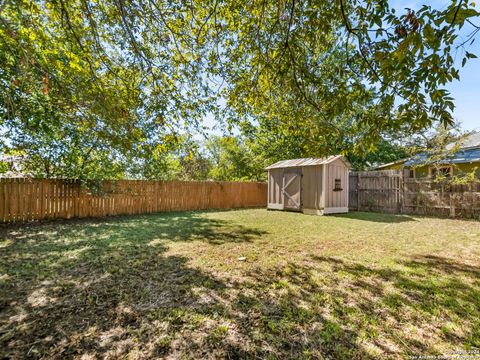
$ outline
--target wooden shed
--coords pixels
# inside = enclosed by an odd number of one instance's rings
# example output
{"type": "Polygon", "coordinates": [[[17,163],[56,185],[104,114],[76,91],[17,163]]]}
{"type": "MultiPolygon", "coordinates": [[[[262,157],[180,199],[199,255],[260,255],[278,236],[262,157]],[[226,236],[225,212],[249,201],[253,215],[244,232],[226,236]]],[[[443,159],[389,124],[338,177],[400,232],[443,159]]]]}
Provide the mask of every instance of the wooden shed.
{"type": "Polygon", "coordinates": [[[323,158],[306,158],[280,161],[267,167],[268,173],[268,209],[301,211],[306,214],[313,214],[318,215],[348,212],[348,190],[350,164],[342,155],[323,158]]]}

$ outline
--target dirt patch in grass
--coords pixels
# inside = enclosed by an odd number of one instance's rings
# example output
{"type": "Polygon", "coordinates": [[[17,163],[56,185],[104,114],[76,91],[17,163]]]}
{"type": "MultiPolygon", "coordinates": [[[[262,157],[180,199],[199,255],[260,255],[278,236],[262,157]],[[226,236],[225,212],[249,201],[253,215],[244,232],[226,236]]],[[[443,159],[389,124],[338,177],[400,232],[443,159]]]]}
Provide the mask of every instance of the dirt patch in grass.
{"type": "Polygon", "coordinates": [[[410,355],[439,355],[461,350],[468,351],[480,347],[480,223],[359,213],[332,217],[317,217],[261,210],[175,213],[112,219],[41,224],[2,229],[0,239],[0,356],[14,358],[244,358],[339,359],[404,358],[410,355]]]}

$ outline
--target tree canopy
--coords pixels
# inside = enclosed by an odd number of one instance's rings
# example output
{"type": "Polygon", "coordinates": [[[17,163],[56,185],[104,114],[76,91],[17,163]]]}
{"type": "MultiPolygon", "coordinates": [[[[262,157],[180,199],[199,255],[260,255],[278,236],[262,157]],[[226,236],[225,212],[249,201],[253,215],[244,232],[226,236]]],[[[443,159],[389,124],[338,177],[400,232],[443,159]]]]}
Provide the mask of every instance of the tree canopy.
{"type": "MultiPolygon", "coordinates": [[[[159,177],[164,163],[172,165],[172,154],[176,154],[184,169],[198,169],[205,177],[205,166],[190,160],[199,158],[178,154],[179,145],[194,132],[203,133],[203,120],[208,114],[229,127],[237,127],[254,153],[264,150],[262,159],[271,159],[276,149],[286,156],[322,156],[337,152],[359,157],[375,150],[390,133],[415,133],[436,123],[451,124],[454,102],[444,85],[459,78],[459,67],[475,55],[468,50],[480,28],[476,23],[479,13],[467,0],[452,1],[442,10],[423,5],[417,12],[410,9],[397,11],[385,0],[336,0],[332,2],[304,0],[266,0],[250,2],[235,0],[198,1],[118,0],[111,2],[100,0],[2,0],[0,4],[0,122],[4,150],[25,153],[37,167],[39,176],[59,176],[107,178],[127,176],[159,177]],[[467,37],[459,38],[459,32],[466,27],[470,29],[467,37]]],[[[225,148],[233,140],[224,140],[225,148]]]]}

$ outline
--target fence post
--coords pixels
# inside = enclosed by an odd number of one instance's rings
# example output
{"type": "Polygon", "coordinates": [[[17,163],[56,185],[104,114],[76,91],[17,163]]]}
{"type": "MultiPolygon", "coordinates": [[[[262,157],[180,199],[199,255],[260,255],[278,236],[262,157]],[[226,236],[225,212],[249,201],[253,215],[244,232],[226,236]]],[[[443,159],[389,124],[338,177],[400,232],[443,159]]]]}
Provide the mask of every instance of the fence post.
{"type": "Polygon", "coordinates": [[[405,175],[404,171],[401,171],[400,184],[401,184],[400,189],[401,196],[400,199],[400,213],[404,213],[405,199],[405,175]]]}
{"type": "Polygon", "coordinates": [[[357,211],[360,211],[360,172],[357,172],[357,182],[356,186],[357,200],[357,211]]]}
{"type": "Polygon", "coordinates": [[[450,187],[449,200],[450,204],[450,217],[454,218],[455,216],[455,206],[454,199],[452,197],[452,191],[450,187]]]}

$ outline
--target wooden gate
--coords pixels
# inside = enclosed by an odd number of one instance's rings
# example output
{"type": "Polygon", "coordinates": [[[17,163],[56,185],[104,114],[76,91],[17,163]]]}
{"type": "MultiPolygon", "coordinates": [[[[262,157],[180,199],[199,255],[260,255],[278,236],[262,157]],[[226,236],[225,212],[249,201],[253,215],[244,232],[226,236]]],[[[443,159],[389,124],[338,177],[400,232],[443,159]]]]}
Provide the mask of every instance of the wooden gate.
{"type": "Polygon", "coordinates": [[[402,171],[392,170],[385,170],[383,171],[364,171],[351,173],[349,179],[349,206],[350,210],[365,211],[373,211],[393,213],[397,213],[401,212],[403,203],[403,175],[402,171]]]}
{"type": "Polygon", "coordinates": [[[291,210],[301,210],[302,206],[301,199],[301,179],[302,175],[301,170],[293,170],[287,169],[284,173],[283,185],[282,192],[284,196],[284,208],[291,210]]]}

